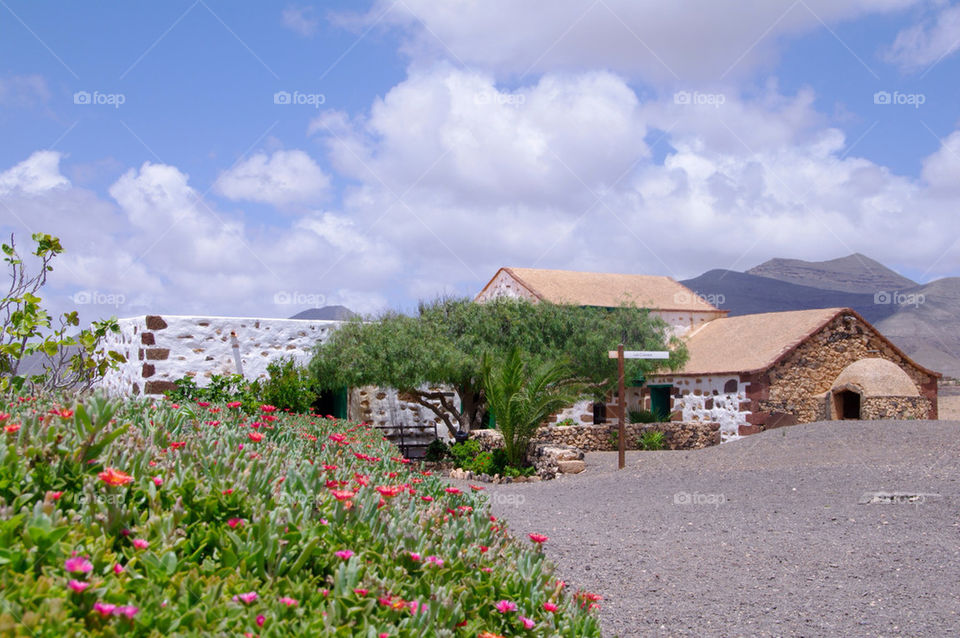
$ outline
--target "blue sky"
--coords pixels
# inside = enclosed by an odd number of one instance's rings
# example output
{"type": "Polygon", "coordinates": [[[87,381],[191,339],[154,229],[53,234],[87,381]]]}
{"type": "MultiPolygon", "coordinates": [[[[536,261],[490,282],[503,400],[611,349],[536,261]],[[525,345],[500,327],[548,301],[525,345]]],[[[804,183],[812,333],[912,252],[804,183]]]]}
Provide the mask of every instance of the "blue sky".
{"type": "Polygon", "coordinates": [[[85,317],[163,312],[288,316],[315,303],[342,303],[363,311],[411,307],[438,294],[475,294],[501,265],[654,273],[686,278],[712,268],[745,269],[776,256],[823,260],[861,251],[920,281],[956,275],[960,257],[955,209],[960,190],[960,7],[951,2],[911,0],[772,0],[735,13],[719,3],[630,0],[491,1],[381,0],[360,2],[242,3],[212,0],[116,4],[0,0],[0,228],[25,242],[30,231],[58,233],[67,249],[50,285],[55,308],[82,302],[85,317]]]}

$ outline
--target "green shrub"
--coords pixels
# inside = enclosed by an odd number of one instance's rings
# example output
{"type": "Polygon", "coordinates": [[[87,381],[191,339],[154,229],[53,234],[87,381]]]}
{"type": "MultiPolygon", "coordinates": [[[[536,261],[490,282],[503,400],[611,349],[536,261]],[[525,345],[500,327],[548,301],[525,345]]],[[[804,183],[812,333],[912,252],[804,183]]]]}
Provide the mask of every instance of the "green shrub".
{"type": "Polygon", "coordinates": [[[645,424],[662,422],[661,416],[650,410],[632,410],[628,411],[629,421],[632,424],[645,424]]]}
{"type": "Polygon", "coordinates": [[[436,439],[427,446],[425,453],[424,460],[430,462],[438,462],[443,461],[450,453],[449,446],[440,438],[436,439]]]}
{"type": "Polygon", "coordinates": [[[267,367],[269,377],[265,381],[255,382],[257,392],[262,403],[272,405],[281,410],[287,410],[297,413],[307,413],[318,397],[315,387],[315,381],[305,367],[297,365],[293,358],[288,358],[272,362],[267,367]]]}
{"type": "Polygon", "coordinates": [[[665,448],[664,436],[664,432],[653,430],[646,430],[638,440],[638,447],[643,450],[652,451],[661,450],[665,448]]]}
{"type": "Polygon", "coordinates": [[[482,447],[477,440],[469,439],[461,443],[455,443],[449,447],[450,454],[453,459],[455,466],[459,468],[466,469],[465,465],[471,463],[475,457],[483,451],[482,447]]]}

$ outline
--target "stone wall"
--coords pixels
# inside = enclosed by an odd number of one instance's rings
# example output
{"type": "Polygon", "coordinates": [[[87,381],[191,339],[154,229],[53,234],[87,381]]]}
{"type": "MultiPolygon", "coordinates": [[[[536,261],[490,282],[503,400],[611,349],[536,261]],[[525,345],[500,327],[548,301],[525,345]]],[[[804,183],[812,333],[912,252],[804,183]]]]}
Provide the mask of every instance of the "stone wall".
{"type": "Polygon", "coordinates": [[[926,419],[930,409],[930,400],[925,397],[915,397],[911,396],[897,397],[866,397],[861,399],[861,418],[873,420],[888,419],[926,419]]]}
{"type": "Polygon", "coordinates": [[[649,383],[668,383],[673,385],[673,394],[672,410],[680,412],[680,420],[688,422],[702,422],[719,423],[722,441],[734,440],[740,436],[740,427],[748,424],[747,418],[750,413],[750,401],[747,397],[747,384],[743,383],[738,375],[669,376],[669,375],[651,377],[649,383]]]}
{"type": "MultiPolygon", "coordinates": [[[[670,450],[703,448],[720,443],[720,426],[716,423],[690,422],[673,422],[653,424],[627,424],[625,428],[627,449],[634,450],[639,449],[638,440],[645,431],[659,431],[664,433],[664,443],[666,448],[670,450]]],[[[583,426],[544,426],[538,429],[531,441],[531,445],[550,444],[570,446],[585,451],[614,451],[618,449],[616,439],[618,431],[617,425],[585,425],[583,426]]],[[[471,438],[477,440],[487,450],[502,446],[502,436],[498,430],[478,430],[471,433],[471,438]]]]}
{"type": "Polygon", "coordinates": [[[293,357],[299,364],[308,362],[315,344],[324,342],[339,325],[339,321],[326,321],[159,315],[146,315],[119,320],[120,333],[108,335],[105,346],[119,352],[127,358],[127,363],[108,373],[98,386],[115,395],[142,394],[158,395],[174,388],[174,380],[190,375],[199,386],[206,385],[212,375],[235,375],[236,369],[231,333],[236,333],[244,376],[250,380],[267,376],[267,364],[285,357],[293,357]]]}
{"type": "Polygon", "coordinates": [[[850,364],[860,359],[879,356],[896,364],[906,372],[917,386],[922,396],[926,398],[929,409],[924,418],[936,419],[937,378],[924,372],[908,362],[877,332],[851,315],[838,315],[835,319],[809,338],[782,361],[764,373],[743,379],[748,382],[747,393],[752,403],[748,421],[755,426],[752,430],[759,431],[771,419],[783,415],[792,415],[799,424],[823,419],[823,394],[829,391],[839,374],[850,364]]]}

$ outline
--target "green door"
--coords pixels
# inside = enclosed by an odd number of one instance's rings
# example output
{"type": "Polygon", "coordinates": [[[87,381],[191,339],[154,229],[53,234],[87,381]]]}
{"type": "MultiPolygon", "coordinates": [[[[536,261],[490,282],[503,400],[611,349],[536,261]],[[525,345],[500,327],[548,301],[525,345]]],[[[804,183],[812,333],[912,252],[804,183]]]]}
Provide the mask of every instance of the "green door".
{"type": "Polygon", "coordinates": [[[671,403],[672,385],[649,385],[651,401],[651,412],[657,416],[659,421],[668,421],[671,410],[671,403]]]}

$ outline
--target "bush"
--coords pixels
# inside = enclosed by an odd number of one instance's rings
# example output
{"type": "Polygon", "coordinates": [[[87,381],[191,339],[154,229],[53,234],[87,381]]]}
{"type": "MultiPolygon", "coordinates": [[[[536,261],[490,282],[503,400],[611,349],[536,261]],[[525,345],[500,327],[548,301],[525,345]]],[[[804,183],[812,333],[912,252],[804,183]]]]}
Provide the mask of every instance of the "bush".
{"type": "Polygon", "coordinates": [[[262,410],[274,418],[256,429],[241,410],[223,405],[171,407],[167,402],[89,400],[75,406],[24,396],[0,417],[0,501],[4,512],[0,525],[0,625],[8,633],[49,636],[263,635],[390,636],[443,635],[473,637],[489,632],[502,635],[601,636],[596,617],[564,593],[543,554],[508,536],[502,523],[491,525],[482,492],[460,491],[409,464],[372,426],[262,410]],[[516,613],[498,613],[494,607],[501,599],[517,605],[516,613]],[[536,624],[526,632],[521,614],[536,624]],[[544,611],[547,601],[557,606],[556,612],[544,611]]]}
{"type": "Polygon", "coordinates": [[[307,413],[318,397],[314,380],[305,367],[297,365],[294,359],[290,358],[270,363],[267,369],[269,376],[266,381],[254,382],[252,390],[257,393],[260,401],[265,404],[272,405],[281,410],[287,410],[298,413],[307,413]]]}
{"type": "Polygon", "coordinates": [[[652,411],[643,409],[644,410],[632,410],[628,411],[629,421],[632,424],[645,424],[662,422],[662,418],[652,411]]]}
{"type": "Polygon", "coordinates": [[[428,462],[441,462],[450,455],[449,447],[443,440],[438,438],[431,442],[426,448],[425,453],[424,460],[428,462]]]}
{"type": "Polygon", "coordinates": [[[652,451],[661,450],[665,448],[664,433],[656,430],[646,430],[638,440],[638,447],[642,450],[652,451]]]}

